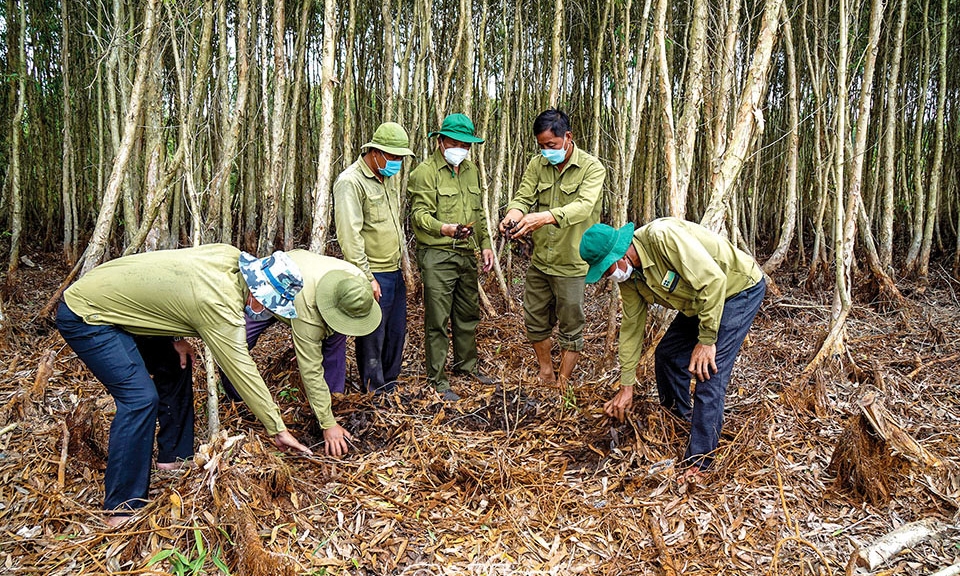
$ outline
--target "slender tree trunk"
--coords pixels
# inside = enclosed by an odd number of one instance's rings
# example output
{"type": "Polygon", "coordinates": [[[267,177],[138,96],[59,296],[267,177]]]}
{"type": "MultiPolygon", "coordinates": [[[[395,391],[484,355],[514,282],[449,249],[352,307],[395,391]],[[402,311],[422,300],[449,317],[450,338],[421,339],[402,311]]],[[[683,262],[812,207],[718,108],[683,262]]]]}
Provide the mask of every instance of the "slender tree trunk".
{"type": "Polygon", "coordinates": [[[791,246],[797,221],[797,188],[799,145],[799,114],[796,60],[791,24],[787,10],[783,6],[781,13],[787,69],[789,123],[787,138],[787,164],[785,182],[787,192],[784,204],[784,212],[778,245],[771,256],[762,267],[765,274],[772,275],[785,259],[791,246]]]}
{"type": "Polygon", "coordinates": [[[382,115],[382,121],[392,121],[394,117],[394,112],[396,108],[394,90],[395,46],[394,27],[392,11],[393,0],[384,0],[380,3],[383,31],[383,51],[380,64],[383,71],[383,95],[384,101],[382,115]]]}
{"type": "Polygon", "coordinates": [[[706,52],[706,36],[708,13],[706,0],[694,0],[692,20],[690,24],[687,43],[690,52],[686,69],[686,80],[683,109],[677,129],[679,140],[677,144],[676,173],[676,200],[677,216],[684,217],[686,213],[687,196],[691,178],[692,166],[700,119],[700,114],[703,97],[704,71],[706,52]]]}
{"type": "Polygon", "coordinates": [[[61,6],[62,33],[61,64],[63,83],[63,131],[61,197],[63,216],[63,233],[62,252],[68,265],[72,266],[76,263],[78,246],[77,189],[75,167],[75,153],[73,141],[73,115],[70,60],[71,53],[70,40],[70,22],[68,15],[67,3],[63,2],[61,6]]]}
{"type": "Polygon", "coordinates": [[[10,177],[11,184],[9,221],[11,234],[9,256],[6,281],[9,287],[16,283],[19,263],[23,217],[20,158],[22,126],[25,109],[26,93],[26,27],[25,0],[21,0],[18,4],[19,8],[18,14],[19,18],[17,49],[17,89],[16,106],[11,125],[10,177]]]}
{"type": "Polygon", "coordinates": [[[591,133],[592,137],[590,148],[591,154],[598,156],[600,152],[601,130],[601,110],[603,97],[602,68],[601,63],[604,59],[604,46],[607,33],[607,25],[612,8],[613,0],[604,0],[604,6],[597,35],[597,40],[593,60],[591,100],[591,133]]]}
{"type": "Polygon", "coordinates": [[[143,102],[143,94],[153,52],[157,0],[148,0],[144,10],[142,40],[137,62],[137,69],[124,126],[123,137],[108,180],[102,203],[90,242],[84,254],[81,273],[85,274],[102,260],[112,225],[123,179],[126,173],[131,151],[139,128],[143,102]]]}
{"type": "Polygon", "coordinates": [[[886,80],[886,103],[885,126],[883,133],[883,182],[880,236],[880,258],[882,267],[887,271],[892,271],[892,260],[894,233],[893,227],[894,219],[895,177],[897,118],[898,99],[901,88],[899,84],[905,24],[907,16],[907,0],[899,0],[893,43],[893,52],[888,61],[888,72],[886,80]]]}
{"type": "Polygon", "coordinates": [[[552,35],[550,80],[549,97],[548,102],[551,107],[557,107],[559,102],[561,67],[561,50],[563,34],[564,18],[564,5],[563,0],[555,0],[554,15],[554,25],[552,35]]]}
{"type": "Polygon", "coordinates": [[[287,69],[284,36],[286,26],[285,11],[285,0],[274,0],[273,13],[273,62],[274,66],[273,103],[271,114],[271,127],[267,189],[264,197],[263,218],[257,253],[266,255],[272,252],[279,224],[280,206],[284,193],[284,173],[287,113],[287,69]]]}
{"type": "Polygon", "coordinates": [[[463,76],[461,108],[460,112],[472,118],[472,111],[474,91],[474,80],[477,76],[474,71],[475,63],[475,55],[476,51],[472,8],[473,0],[463,0],[463,18],[465,23],[464,27],[465,35],[464,39],[463,62],[463,76]]]}
{"type": "MultiPolygon", "coordinates": [[[[928,283],[929,266],[931,254],[934,228],[939,218],[939,203],[942,176],[945,126],[945,111],[947,88],[947,58],[948,24],[949,20],[947,0],[941,0],[940,33],[938,56],[938,63],[939,71],[934,141],[933,161],[930,174],[930,180],[926,211],[927,217],[923,233],[923,239],[917,269],[917,275],[923,287],[928,283]]],[[[919,110],[918,115],[922,116],[923,111],[919,110]]]]}
{"type": "Polygon", "coordinates": [[[658,67],[658,86],[660,95],[661,113],[661,129],[663,134],[662,147],[664,156],[665,186],[667,209],[670,216],[683,218],[685,211],[685,201],[681,201],[678,195],[677,174],[677,156],[673,109],[672,102],[673,97],[671,84],[672,80],[668,64],[668,57],[666,45],[666,26],[667,0],[658,0],[656,11],[656,19],[654,27],[654,42],[656,46],[656,55],[658,67]]]}
{"type": "MultiPolygon", "coordinates": [[[[355,71],[354,60],[354,45],[356,41],[356,0],[349,0],[348,7],[348,17],[346,41],[346,52],[343,76],[343,99],[344,113],[343,146],[342,169],[346,168],[354,161],[355,117],[356,100],[354,78],[355,71]]],[[[324,38],[326,38],[327,20],[325,15],[324,24],[324,38]]],[[[333,46],[331,50],[330,58],[333,58],[332,51],[337,47],[333,46]]],[[[314,250],[313,244],[314,240],[311,238],[311,250],[314,250]]],[[[325,49],[322,53],[322,57],[326,57],[325,49]]],[[[314,220],[314,230],[316,230],[316,221],[314,220]]],[[[336,7],[335,1],[333,7],[334,11],[336,7]]],[[[326,16],[326,2],[324,3],[326,16]]],[[[320,85],[325,86],[323,80],[320,85]]],[[[331,157],[328,162],[333,162],[331,157]]],[[[315,192],[315,198],[319,197],[315,192]]],[[[325,125],[321,125],[321,130],[325,125]]]]}
{"type": "MultiPolygon", "coordinates": [[[[333,162],[334,82],[334,73],[337,29],[336,22],[337,0],[324,0],[324,14],[321,75],[321,119],[320,146],[317,162],[317,178],[314,190],[314,210],[310,246],[310,250],[320,254],[324,254],[331,208],[331,173],[333,162]]],[[[352,95],[348,95],[347,105],[349,108],[352,95]]]]}
{"type": "Polygon", "coordinates": [[[307,33],[307,26],[313,2],[304,2],[301,7],[301,11],[297,37],[297,43],[294,86],[292,92],[290,109],[292,121],[288,118],[289,125],[284,178],[283,222],[283,242],[284,250],[294,249],[295,208],[295,201],[299,195],[296,191],[294,179],[294,171],[297,164],[297,151],[298,120],[300,113],[300,97],[303,90],[303,80],[305,69],[306,46],[310,42],[307,33]]]}
{"type": "MultiPolygon", "coordinates": [[[[913,179],[913,203],[914,217],[912,223],[912,230],[911,239],[904,268],[906,273],[914,276],[919,267],[919,258],[922,245],[924,230],[924,213],[926,197],[925,190],[923,146],[923,131],[928,89],[920,89],[918,94],[914,130],[912,171],[913,179]]],[[[923,0],[922,31],[923,59],[921,66],[919,86],[925,87],[929,86],[930,66],[929,7],[929,0],[923,0]]]]}
{"type": "Polygon", "coordinates": [[[726,202],[741,171],[749,148],[756,132],[763,130],[761,104],[765,91],[771,53],[776,39],[780,8],[783,0],[766,0],[762,23],[748,76],[742,93],[735,126],[729,144],[724,152],[718,169],[713,173],[711,181],[711,194],[708,206],[701,220],[701,224],[712,230],[719,230],[724,221],[726,202]]]}

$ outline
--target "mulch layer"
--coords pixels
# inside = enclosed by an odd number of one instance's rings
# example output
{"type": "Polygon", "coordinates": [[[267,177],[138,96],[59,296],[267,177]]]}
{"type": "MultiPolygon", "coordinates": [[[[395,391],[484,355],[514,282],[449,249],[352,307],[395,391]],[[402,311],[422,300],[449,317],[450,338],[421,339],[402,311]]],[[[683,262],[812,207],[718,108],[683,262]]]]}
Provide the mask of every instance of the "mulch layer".
{"type": "Polygon", "coordinates": [[[960,561],[960,532],[956,525],[960,486],[960,379],[955,368],[960,357],[960,283],[939,272],[924,292],[903,284],[909,304],[892,311],[859,300],[847,320],[845,346],[806,381],[797,380],[829,324],[832,288],[804,289],[789,272],[778,276],[780,295],[768,295],[741,354],[727,398],[724,430],[714,469],[697,483],[679,481],[687,428],[658,405],[650,355],[643,361],[633,415],[626,423],[611,422],[601,411],[617,383],[615,355],[604,354],[610,291],[588,287],[586,345],[572,385],[564,389],[537,383],[535,359],[523,332],[520,282],[511,282],[512,312],[489,280],[485,287],[500,315],[484,315],[478,331],[482,367],[501,383],[487,386],[453,375],[451,382],[463,400],[447,404],[424,382],[421,308],[415,289],[411,293],[403,382],[394,395],[378,399],[352,390],[356,367],[348,366],[348,393],[334,399],[335,415],[354,437],[351,453],[340,459],[323,456],[322,435],[304,398],[288,330],[272,327],[253,352],[293,434],[316,451],[312,458],[279,453],[244,406],[221,399],[222,432],[207,439],[203,369],[196,374],[197,466],[180,472],[154,472],[149,505],[118,530],[107,529],[100,508],[112,399],[57,334],[50,319],[35,316],[66,271],[54,257],[31,256],[39,266],[25,269],[4,307],[8,325],[0,370],[0,574],[72,574],[519,574],[704,575],[727,574],[929,574],[960,561]],[[934,467],[887,449],[865,438],[858,401],[870,392],[881,398],[893,421],[942,463],[934,467]],[[904,523],[928,519],[942,527],[935,536],[904,550],[871,573],[850,561],[857,551],[904,523]],[[844,449],[845,466],[830,465],[836,447],[844,449]]]}

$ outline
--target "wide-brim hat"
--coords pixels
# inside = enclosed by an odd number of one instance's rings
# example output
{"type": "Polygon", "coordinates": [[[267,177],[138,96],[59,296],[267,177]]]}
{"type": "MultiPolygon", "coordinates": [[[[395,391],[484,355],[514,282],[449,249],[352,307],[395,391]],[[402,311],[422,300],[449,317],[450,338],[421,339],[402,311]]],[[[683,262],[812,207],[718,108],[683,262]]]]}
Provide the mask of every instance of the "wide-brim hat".
{"type": "Polygon", "coordinates": [[[240,270],[254,298],[277,316],[292,319],[297,317],[293,302],[296,295],[303,287],[303,278],[300,269],[286,253],[278,251],[262,259],[242,251],[239,258],[240,270]]]}
{"type": "Polygon", "coordinates": [[[634,223],[628,223],[619,229],[615,229],[609,225],[598,223],[590,227],[582,236],[579,248],[580,256],[590,266],[585,280],[587,284],[597,283],[614,262],[621,259],[626,253],[632,241],[635,228],[634,223]]]}
{"type": "Polygon", "coordinates": [[[442,135],[464,143],[483,143],[485,139],[476,136],[474,123],[464,114],[457,113],[449,115],[444,119],[440,130],[428,133],[428,138],[432,138],[439,135],[442,135]]]}
{"type": "Polygon", "coordinates": [[[414,153],[409,148],[409,138],[404,128],[398,124],[393,122],[385,122],[380,125],[373,134],[372,140],[361,147],[361,151],[370,148],[375,148],[397,156],[414,156],[414,153]]]}
{"type": "Polygon", "coordinates": [[[344,270],[333,270],[325,274],[318,283],[316,297],[317,305],[324,320],[335,332],[349,336],[364,336],[369,334],[379,326],[382,316],[381,308],[374,298],[371,283],[363,277],[344,270]]]}

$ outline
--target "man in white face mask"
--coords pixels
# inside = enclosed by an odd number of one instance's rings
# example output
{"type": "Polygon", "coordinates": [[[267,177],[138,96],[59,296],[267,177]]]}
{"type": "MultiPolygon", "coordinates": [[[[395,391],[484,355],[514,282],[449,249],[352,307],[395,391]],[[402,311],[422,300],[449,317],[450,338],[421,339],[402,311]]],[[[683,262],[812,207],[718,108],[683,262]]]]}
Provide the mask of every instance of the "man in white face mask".
{"type": "Polygon", "coordinates": [[[448,402],[460,398],[451,388],[444,369],[448,347],[447,324],[452,327],[454,360],[452,371],[470,376],[483,384],[493,384],[493,380],[479,371],[475,329],[479,323],[478,252],[484,273],[492,269],[494,256],[486,226],[486,212],[483,206],[477,166],[468,159],[472,145],[483,143],[483,139],[477,136],[472,121],[464,114],[451,114],[445,118],[440,130],[429,134],[430,139],[436,137],[436,150],[411,173],[408,187],[411,197],[412,222],[418,246],[417,257],[423,284],[425,350],[427,379],[448,402]]]}
{"type": "Polygon", "coordinates": [[[585,283],[592,284],[607,276],[619,282],[623,311],[619,345],[621,371],[619,392],[603,407],[607,415],[623,421],[632,406],[637,369],[641,355],[648,304],[658,304],[679,312],[656,348],[655,371],[660,403],[673,414],[691,424],[691,434],[684,456],[687,467],[683,477],[688,480],[710,467],[717,449],[723,420],[725,395],[737,355],[763,299],[765,288],[762,272],[754,259],[734,246],[726,239],[697,224],[674,218],[659,218],[637,229],[630,223],[619,229],[597,223],[584,233],[579,250],[589,267],[585,283]],[[694,378],[697,382],[691,397],[690,384],[694,378]]]}

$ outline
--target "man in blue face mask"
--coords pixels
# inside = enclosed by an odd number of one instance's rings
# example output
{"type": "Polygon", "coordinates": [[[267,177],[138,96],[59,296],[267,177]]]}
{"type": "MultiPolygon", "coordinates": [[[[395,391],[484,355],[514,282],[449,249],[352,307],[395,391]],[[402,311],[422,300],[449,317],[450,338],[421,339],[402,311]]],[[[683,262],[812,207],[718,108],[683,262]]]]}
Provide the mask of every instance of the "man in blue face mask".
{"type": "Polygon", "coordinates": [[[576,146],[567,115],[560,110],[550,109],[540,114],[534,121],[533,129],[540,151],[528,164],[520,185],[499,226],[500,232],[512,237],[532,235],[534,248],[525,280],[524,299],[524,318],[527,336],[532,344],[540,367],[539,376],[542,382],[551,383],[557,380],[552,361],[552,335],[555,325],[558,329],[558,341],[561,351],[559,376],[562,387],[570,380],[582,349],[584,320],[583,303],[587,263],[579,256],[579,244],[584,231],[599,220],[601,195],[606,172],[598,159],[576,146]]]}
{"type": "Polygon", "coordinates": [[[371,334],[356,339],[356,358],[361,381],[368,391],[389,393],[395,386],[400,370],[406,330],[406,288],[400,267],[404,240],[399,203],[400,193],[400,172],[404,156],[413,156],[406,131],[398,124],[386,121],[377,128],[371,141],[361,146],[361,156],[339,175],[333,186],[334,208],[337,237],[345,260],[360,269],[370,283],[382,311],[382,322],[371,334]]]}

